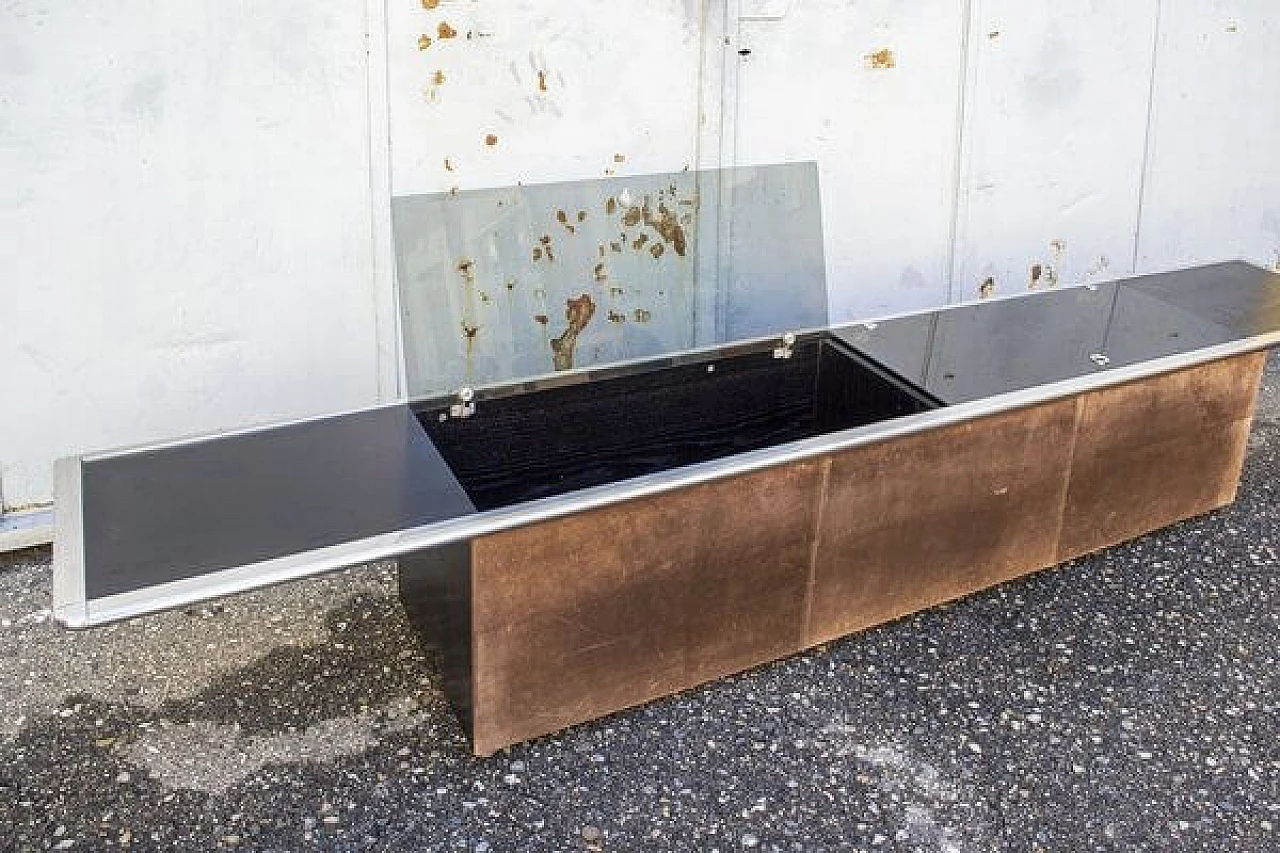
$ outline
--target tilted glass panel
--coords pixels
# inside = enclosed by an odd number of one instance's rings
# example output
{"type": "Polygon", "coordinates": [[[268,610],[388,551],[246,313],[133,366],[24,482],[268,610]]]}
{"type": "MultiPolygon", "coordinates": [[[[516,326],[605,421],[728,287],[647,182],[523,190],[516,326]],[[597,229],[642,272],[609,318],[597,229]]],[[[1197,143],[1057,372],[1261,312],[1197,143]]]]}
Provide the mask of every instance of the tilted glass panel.
{"type": "Polygon", "coordinates": [[[672,355],[706,347],[826,326],[827,306],[817,172],[812,162],[544,184],[393,198],[393,216],[402,326],[409,397],[416,398],[627,361],[672,355]]]}

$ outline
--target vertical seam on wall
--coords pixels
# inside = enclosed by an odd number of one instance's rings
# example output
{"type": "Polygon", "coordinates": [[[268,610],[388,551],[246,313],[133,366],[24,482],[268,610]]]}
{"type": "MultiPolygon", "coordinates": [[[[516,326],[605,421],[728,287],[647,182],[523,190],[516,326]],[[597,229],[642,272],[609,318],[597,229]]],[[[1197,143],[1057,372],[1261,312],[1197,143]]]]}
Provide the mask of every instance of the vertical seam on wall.
{"type": "Polygon", "coordinates": [[[971,38],[972,22],[978,0],[964,0],[962,8],[962,20],[959,49],[960,60],[955,127],[956,151],[952,177],[952,207],[948,234],[946,264],[947,303],[956,303],[958,278],[956,266],[959,254],[957,246],[960,230],[959,225],[962,199],[964,195],[962,180],[965,175],[968,155],[965,129],[968,117],[967,100],[971,75],[976,78],[977,60],[971,53],[971,38]]]}
{"type": "Polygon", "coordinates": [[[387,52],[387,12],[385,0],[365,0],[366,91],[368,174],[370,197],[370,245],[372,265],[371,293],[374,315],[374,335],[376,390],[378,403],[401,398],[404,385],[404,361],[402,357],[398,298],[395,279],[390,207],[390,123],[389,72],[387,52]]]}
{"type": "Polygon", "coordinates": [[[813,532],[811,537],[804,605],[800,646],[805,648],[811,644],[811,618],[816,580],[816,567],[822,527],[829,490],[830,471],[833,463],[832,457],[828,456],[822,460],[822,472],[813,532]]]}
{"type": "Polygon", "coordinates": [[[1130,273],[1137,273],[1141,247],[1142,227],[1146,197],[1146,190],[1151,164],[1152,134],[1161,30],[1162,16],[1162,0],[1156,0],[1156,14],[1153,29],[1149,84],[1144,139],[1143,156],[1139,181],[1130,273]]]}

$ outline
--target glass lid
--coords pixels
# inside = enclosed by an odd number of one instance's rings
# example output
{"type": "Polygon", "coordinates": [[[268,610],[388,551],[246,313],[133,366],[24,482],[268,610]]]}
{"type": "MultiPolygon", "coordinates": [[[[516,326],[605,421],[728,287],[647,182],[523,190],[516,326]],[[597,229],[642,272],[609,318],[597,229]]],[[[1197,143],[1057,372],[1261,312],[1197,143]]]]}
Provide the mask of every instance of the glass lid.
{"type": "Polygon", "coordinates": [[[661,357],[732,343],[827,326],[827,304],[817,169],[814,163],[794,163],[394,197],[392,208],[408,396],[414,399],[640,359],[661,357]]]}

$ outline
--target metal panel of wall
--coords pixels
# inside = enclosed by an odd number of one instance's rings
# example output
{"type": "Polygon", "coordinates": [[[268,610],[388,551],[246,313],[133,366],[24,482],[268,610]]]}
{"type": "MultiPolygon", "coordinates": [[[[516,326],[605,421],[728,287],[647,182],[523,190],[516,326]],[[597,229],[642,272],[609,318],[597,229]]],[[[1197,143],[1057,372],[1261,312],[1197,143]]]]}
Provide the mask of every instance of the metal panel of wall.
{"type": "Polygon", "coordinates": [[[1123,274],[1131,270],[1140,191],[1158,0],[1062,4],[1038,0],[974,0],[969,53],[952,296],[972,299],[1123,274]]]}
{"type": "Polygon", "coordinates": [[[1280,7],[1269,0],[1222,0],[1209,4],[1165,3],[1162,11],[1138,256],[1139,270],[1157,270],[1221,259],[1245,259],[1280,270],[1280,50],[1280,7]]]}
{"type": "Polygon", "coordinates": [[[789,2],[742,4],[736,78],[725,90],[736,109],[735,157],[739,164],[815,159],[819,162],[831,320],[837,322],[942,304],[947,302],[960,89],[965,22],[962,5],[946,0],[844,2],[840,0],[796,0],[789,2]]]}
{"type": "Polygon", "coordinates": [[[367,69],[363,4],[255,3],[247,0],[162,3],[135,0],[95,6],[16,1],[0,12],[0,407],[0,463],[6,503],[15,507],[51,498],[52,459],[70,453],[370,404],[378,397],[371,261],[367,69]]]}

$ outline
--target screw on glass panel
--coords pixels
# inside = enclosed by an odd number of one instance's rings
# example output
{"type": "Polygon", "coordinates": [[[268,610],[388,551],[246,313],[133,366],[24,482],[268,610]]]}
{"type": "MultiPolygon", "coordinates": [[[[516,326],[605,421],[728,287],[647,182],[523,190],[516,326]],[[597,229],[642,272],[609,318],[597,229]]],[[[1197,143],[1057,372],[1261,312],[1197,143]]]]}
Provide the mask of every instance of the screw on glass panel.
{"type": "Polygon", "coordinates": [[[773,348],[773,357],[776,359],[788,359],[792,357],[793,353],[793,347],[796,339],[794,333],[790,332],[786,332],[781,339],[781,346],[773,348]]]}
{"type": "Polygon", "coordinates": [[[474,392],[470,387],[463,387],[457,394],[458,402],[451,405],[449,413],[451,417],[458,418],[464,418],[469,417],[475,413],[474,392]]]}
{"type": "Polygon", "coordinates": [[[715,370],[715,364],[708,364],[706,367],[706,373],[713,373],[715,370]]]}
{"type": "Polygon", "coordinates": [[[874,322],[863,322],[863,327],[868,330],[872,330],[877,329],[878,323],[874,322]]]}
{"type": "Polygon", "coordinates": [[[1095,353],[1090,356],[1090,359],[1097,365],[1101,367],[1107,366],[1110,362],[1110,358],[1104,354],[1100,353],[1095,353]]]}

